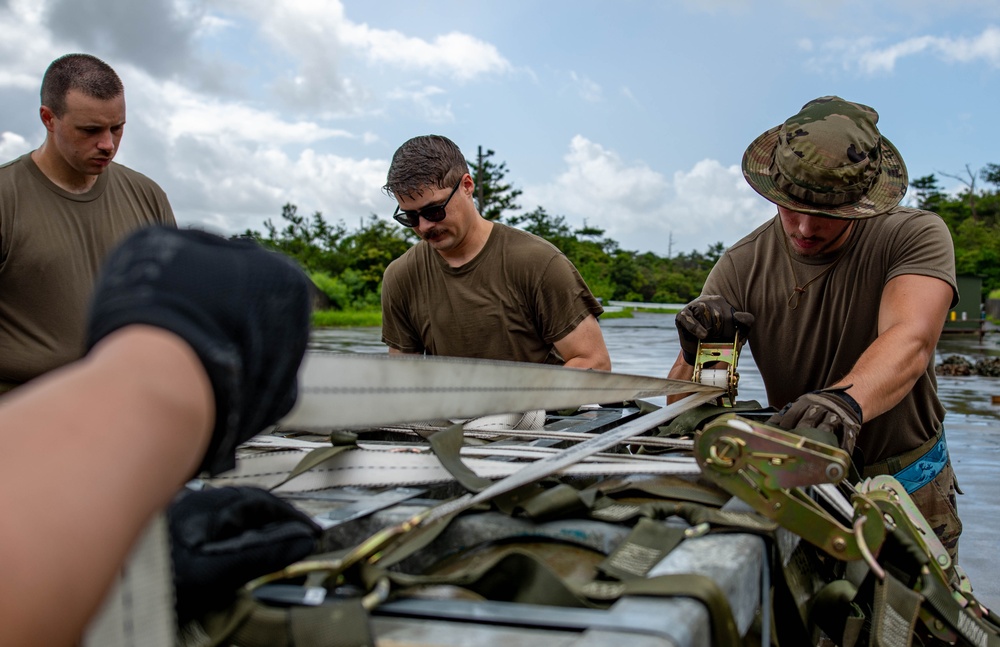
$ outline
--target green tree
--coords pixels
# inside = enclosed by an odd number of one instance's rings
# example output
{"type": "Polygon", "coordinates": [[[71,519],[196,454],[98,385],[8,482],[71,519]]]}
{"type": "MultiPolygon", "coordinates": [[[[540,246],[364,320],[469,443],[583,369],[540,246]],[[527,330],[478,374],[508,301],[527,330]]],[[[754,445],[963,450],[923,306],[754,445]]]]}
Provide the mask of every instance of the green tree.
{"type": "Polygon", "coordinates": [[[980,171],[981,178],[986,182],[995,186],[1000,190],[1000,164],[993,163],[989,163],[980,171]]]}
{"type": "Polygon", "coordinates": [[[519,210],[521,207],[515,201],[523,192],[504,180],[509,171],[505,162],[496,163],[490,159],[495,155],[495,151],[489,150],[483,152],[480,146],[479,151],[479,158],[475,161],[467,161],[473,172],[473,179],[476,185],[476,201],[478,210],[483,217],[489,220],[501,220],[502,215],[506,212],[519,210]]]}
{"type": "Polygon", "coordinates": [[[923,177],[917,178],[910,182],[910,186],[914,189],[918,208],[930,211],[937,212],[941,204],[947,197],[942,190],[935,175],[931,174],[923,177]]]}

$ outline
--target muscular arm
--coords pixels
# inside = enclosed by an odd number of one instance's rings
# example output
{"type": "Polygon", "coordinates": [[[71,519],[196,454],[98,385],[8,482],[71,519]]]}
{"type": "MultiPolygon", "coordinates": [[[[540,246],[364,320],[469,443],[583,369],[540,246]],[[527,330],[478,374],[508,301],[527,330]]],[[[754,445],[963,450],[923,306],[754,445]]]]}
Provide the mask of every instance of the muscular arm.
{"type": "Polygon", "coordinates": [[[953,295],[952,287],[940,279],[918,275],[901,275],[890,280],[885,286],[880,304],[877,338],[860,357],[850,372],[832,387],[854,385],[847,391],[860,405],[866,422],[884,413],[899,403],[925,371],[935,351],[953,295]]]}
{"type": "Polygon", "coordinates": [[[0,623],[3,645],[75,645],[89,617],[96,611],[132,545],[151,516],[164,506],[196,469],[208,443],[215,413],[211,385],[202,365],[188,344],[171,333],[145,326],[129,326],[107,337],[87,358],[37,380],[0,400],[0,511],[0,623]],[[53,622],[53,608],[58,608],[58,619],[53,622]]]}
{"type": "Polygon", "coordinates": [[[585,368],[604,370],[611,370],[611,363],[600,326],[594,315],[589,315],[578,324],[570,333],[554,343],[555,348],[563,358],[566,367],[585,368]]]}

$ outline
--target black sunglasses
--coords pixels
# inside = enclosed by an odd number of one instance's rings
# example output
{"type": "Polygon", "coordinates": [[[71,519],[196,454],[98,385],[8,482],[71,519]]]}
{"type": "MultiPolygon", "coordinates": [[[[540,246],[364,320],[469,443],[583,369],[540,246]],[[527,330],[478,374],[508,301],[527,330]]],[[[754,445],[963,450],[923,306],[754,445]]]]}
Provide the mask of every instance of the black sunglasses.
{"type": "Polygon", "coordinates": [[[446,200],[440,204],[436,205],[427,206],[419,210],[401,211],[398,205],[393,215],[394,219],[404,226],[412,228],[417,226],[421,217],[429,222],[436,223],[442,221],[446,216],[446,206],[461,184],[464,178],[464,174],[457,182],[446,200]]]}

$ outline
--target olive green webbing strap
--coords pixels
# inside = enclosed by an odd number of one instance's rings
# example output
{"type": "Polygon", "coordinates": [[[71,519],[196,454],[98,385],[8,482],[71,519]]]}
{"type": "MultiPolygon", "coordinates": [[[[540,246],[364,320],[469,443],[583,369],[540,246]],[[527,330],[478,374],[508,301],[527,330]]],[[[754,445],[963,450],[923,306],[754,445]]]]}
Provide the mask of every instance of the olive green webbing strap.
{"type": "Polygon", "coordinates": [[[940,431],[916,448],[915,448],[904,453],[864,467],[862,476],[868,478],[879,475],[890,474],[895,474],[907,467],[932,449],[940,439],[942,431],[940,431]]]}
{"type": "Polygon", "coordinates": [[[597,568],[605,577],[625,581],[646,576],[648,572],[684,540],[686,528],[678,526],[671,526],[641,517],[630,533],[597,568]]]}
{"type": "Polygon", "coordinates": [[[471,492],[479,492],[492,484],[491,480],[479,476],[461,460],[460,453],[465,441],[462,424],[455,424],[443,430],[431,434],[428,439],[432,450],[445,468],[465,489],[471,492]]]}
{"type": "Polygon", "coordinates": [[[923,598],[920,594],[905,586],[890,573],[886,573],[885,579],[876,583],[872,616],[870,644],[876,647],[909,647],[912,643],[912,639],[923,598]]]}
{"type": "Polygon", "coordinates": [[[360,598],[350,598],[327,601],[318,606],[272,607],[255,600],[249,592],[240,590],[236,601],[226,610],[210,614],[184,628],[178,643],[178,647],[219,647],[232,645],[236,647],[325,647],[332,644],[341,647],[362,647],[374,644],[369,625],[367,612],[363,607],[360,598]]]}
{"type": "MultiPolygon", "coordinates": [[[[489,599],[529,604],[542,604],[568,607],[603,608],[625,595],[668,597],[689,597],[702,602],[709,612],[712,629],[712,645],[725,647],[742,645],[742,642],[727,597],[712,579],[699,574],[676,574],[645,578],[635,576],[623,581],[593,580],[580,584],[573,584],[561,578],[535,556],[516,547],[511,547],[489,560],[484,560],[457,568],[446,575],[413,575],[391,572],[385,573],[396,586],[402,587],[439,584],[446,584],[465,588],[489,599]]],[[[630,551],[620,546],[616,552],[630,551]]]]}
{"type": "Polygon", "coordinates": [[[627,595],[665,597],[687,597],[695,599],[704,604],[709,613],[712,633],[712,645],[717,647],[738,646],[743,644],[729,603],[725,595],[713,579],[699,574],[671,574],[647,578],[638,578],[619,583],[612,583],[596,581],[584,588],[589,597],[600,599],[610,595],[614,599],[627,595]]]}
{"type": "Polygon", "coordinates": [[[866,620],[864,612],[856,602],[857,588],[852,582],[845,580],[834,580],[823,587],[813,596],[809,611],[809,623],[818,627],[840,647],[854,647],[858,644],[866,620]]]}
{"type": "Polygon", "coordinates": [[[692,435],[705,424],[720,415],[727,413],[741,413],[762,411],[761,405],[755,401],[746,401],[742,402],[736,402],[732,407],[709,403],[703,404],[679,415],[666,425],[660,427],[656,436],[683,436],[692,435]]]}
{"type": "Polygon", "coordinates": [[[357,435],[351,432],[341,431],[335,431],[328,436],[332,446],[328,447],[322,447],[309,451],[289,473],[283,480],[267,489],[272,491],[338,455],[348,449],[353,449],[357,447],[357,435]]]}
{"type": "Polygon", "coordinates": [[[925,573],[922,579],[922,588],[920,592],[925,599],[929,607],[950,627],[970,644],[975,646],[996,647],[1000,646],[1000,632],[996,626],[973,615],[967,608],[963,608],[955,599],[949,590],[934,578],[925,573]]]}

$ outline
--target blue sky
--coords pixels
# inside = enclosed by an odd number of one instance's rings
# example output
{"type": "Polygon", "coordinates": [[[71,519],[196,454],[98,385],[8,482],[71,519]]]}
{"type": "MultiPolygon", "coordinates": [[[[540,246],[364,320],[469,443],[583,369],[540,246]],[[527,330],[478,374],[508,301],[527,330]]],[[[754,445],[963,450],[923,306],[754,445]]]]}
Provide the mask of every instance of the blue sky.
{"type": "Polygon", "coordinates": [[[387,218],[395,203],[380,191],[392,152],[408,137],[434,132],[453,138],[471,160],[480,144],[506,163],[526,209],[542,206],[575,226],[600,226],[624,248],[665,254],[704,249],[718,241],[728,245],[773,214],[773,208],[745,186],[738,165],[748,142],[816,96],[835,94],[876,107],[883,133],[899,147],[913,178],[935,173],[947,189],[962,188],[955,176],[1000,161],[1000,7],[994,0],[925,1],[777,0],[468,1],[199,0],[0,0],[0,106],[0,158],[7,160],[37,147],[45,136],[37,115],[40,77],[51,59],[73,50],[93,53],[116,67],[126,86],[128,123],[118,160],[152,177],[166,189],[180,223],[231,233],[261,226],[287,203],[353,227],[371,212],[387,218]]]}

